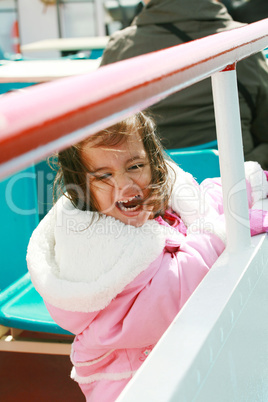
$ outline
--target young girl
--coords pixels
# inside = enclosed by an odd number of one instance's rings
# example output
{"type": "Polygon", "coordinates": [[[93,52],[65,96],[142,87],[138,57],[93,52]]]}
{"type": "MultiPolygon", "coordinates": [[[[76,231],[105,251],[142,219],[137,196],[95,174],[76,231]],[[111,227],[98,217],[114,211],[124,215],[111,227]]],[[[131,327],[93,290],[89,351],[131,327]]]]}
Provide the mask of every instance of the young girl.
{"type": "MultiPolygon", "coordinates": [[[[173,163],[166,160],[155,134],[155,128],[151,119],[142,113],[139,113],[59,153],[58,158],[60,166],[57,181],[65,192],[33,233],[28,250],[28,265],[34,285],[44,299],[52,317],[60,326],[76,335],[72,347],[71,359],[73,363],[72,378],[78,382],[88,401],[106,402],[115,401],[122,390],[141,365],[184,304],[225,248],[225,235],[220,188],[217,184],[200,187],[190,174],[186,173],[173,163]]],[[[262,184],[254,193],[249,182],[248,189],[251,199],[265,198],[268,192],[266,176],[257,163],[248,162],[249,178],[261,180],[262,184]]],[[[256,234],[268,228],[267,227],[255,228],[256,234]]]]}

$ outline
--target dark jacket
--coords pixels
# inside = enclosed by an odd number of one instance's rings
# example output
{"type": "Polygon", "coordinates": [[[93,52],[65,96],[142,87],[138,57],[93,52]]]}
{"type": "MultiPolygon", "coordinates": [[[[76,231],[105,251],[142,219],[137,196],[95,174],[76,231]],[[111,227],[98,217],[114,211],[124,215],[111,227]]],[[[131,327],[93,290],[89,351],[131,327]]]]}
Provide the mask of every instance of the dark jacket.
{"type": "Polygon", "coordinates": [[[256,22],[257,21],[268,17],[268,1],[266,0],[251,0],[239,6],[232,9],[230,13],[231,14],[233,19],[237,21],[248,23],[256,22]]]}
{"type": "MultiPolygon", "coordinates": [[[[103,56],[101,65],[104,65],[179,44],[183,41],[175,35],[156,24],[169,22],[173,24],[193,39],[195,39],[242,26],[243,24],[233,21],[224,6],[214,0],[151,0],[141,13],[136,17],[131,26],[115,33],[111,37],[103,56]]],[[[210,79],[206,79],[165,99],[151,107],[158,126],[158,130],[163,143],[168,148],[181,148],[205,143],[216,139],[216,134],[211,85],[210,79]]],[[[244,149],[246,160],[257,160],[266,170],[268,168],[268,70],[265,59],[262,54],[258,54],[237,63],[237,72],[239,81],[245,86],[251,97],[254,108],[254,116],[244,97],[240,94],[240,103],[244,149]]]]}

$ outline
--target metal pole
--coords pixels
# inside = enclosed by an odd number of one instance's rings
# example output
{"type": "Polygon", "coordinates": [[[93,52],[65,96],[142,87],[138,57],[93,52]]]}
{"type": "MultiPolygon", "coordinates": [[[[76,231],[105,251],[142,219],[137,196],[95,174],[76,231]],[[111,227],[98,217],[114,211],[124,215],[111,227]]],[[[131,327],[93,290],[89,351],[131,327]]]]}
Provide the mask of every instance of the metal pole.
{"type": "Polygon", "coordinates": [[[58,32],[59,38],[62,38],[62,33],[61,18],[60,1],[61,0],[57,0],[56,3],[57,16],[58,28],[58,32]]]}
{"type": "Polygon", "coordinates": [[[251,241],[250,236],[248,206],[245,178],[243,149],[239,105],[235,64],[229,66],[223,71],[215,73],[212,77],[212,84],[215,114],[220,163],[223,191],[223,203],[226,222],[227,242],[227,249],[232,252],[245,247],[249,246],[251,241]]]}
{"type": "Polygon", "coordinates": [[[96,19],[96,30],[97,36],[105,36],[106,34],[105,30],[104,11],[103,4],[103,0],[94,0],[95,9],[96,19]]]}

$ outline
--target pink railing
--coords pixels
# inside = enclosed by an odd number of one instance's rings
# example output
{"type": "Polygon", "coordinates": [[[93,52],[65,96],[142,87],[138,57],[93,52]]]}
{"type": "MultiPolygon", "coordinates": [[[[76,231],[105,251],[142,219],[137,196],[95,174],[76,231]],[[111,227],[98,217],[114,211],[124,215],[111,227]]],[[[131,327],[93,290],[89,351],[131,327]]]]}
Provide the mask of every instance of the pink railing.
{"type": "Polygon", "coordinates": [[[205,78],[233,63],[254,53],[264,48],[268,42],[268,19],[245,27],[211,36],[150,54],[145,55],[104,67],[90,74],[60,80],[31,88],[22,93],[6,95],[0,99],[0,178],[16,170],[47,156],[56,149],[63,148],[136,111],[148,107],[166,96],[205,78]]]}

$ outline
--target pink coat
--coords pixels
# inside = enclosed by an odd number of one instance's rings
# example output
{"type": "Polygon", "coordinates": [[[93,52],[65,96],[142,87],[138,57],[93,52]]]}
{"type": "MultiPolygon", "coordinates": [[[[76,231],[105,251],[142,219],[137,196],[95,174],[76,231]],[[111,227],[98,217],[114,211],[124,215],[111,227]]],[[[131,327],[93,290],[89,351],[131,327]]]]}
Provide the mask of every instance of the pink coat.
{"type": "MultiPolygon", "coordinates": [[[[224,226],[222,216],[222,199],[219,181],[205,181],[203,187],[209,189],[206,196],[210,211],[203,220],[211,216],[214,224],[209,231],[196,230],[198,217],[194,216],[190,222],[189,211],[183,221],[176,215],[169,213],[168,218],[173,220],[172,228],[160,218],[150,222],[148,228],[133,228],[106,217],[96,220],[90,215],[90,228],[95,228],[93,232],[88,232],[88,215],[80,210],[74,220],[72,206],[64,199],[62,204],[57,203],[54,209],[34,233],[28,250],[28,264],[34,284],[44,299],[51,316],[60,326],[76,335],[72,347],[71,359],[74,365],[71,376],[78,382],[88,401],[107,402],[114,401],[145,360],[162,335],[224,249],[224,226]],[[118,235],[107,233],[107,227],[123,230],[118,235]],[[113,272],[113,255],[116,254],[116,268],[113,272]],[[182,222],[187,220],[187,236],[185,226],[182,222]],[[78,269],[84,272],[78,277],[78,269]]],[[[249,202],[251,207],[255,197],[251,182],[248,186],[249,202]]],[[[196,183],[190,182],[194,189],[198,187],[196,183]]],[[[268,192],[266,187],[262,195],[268,192]]]]}
{"type": "Polygon", "coordinates": [[[88,313],[67,312],[56,308],[47,303],[47,307],[54,320],[61,326],[77,335],[73,345],[71,358],[74,365],[72,376],[78,382],[90,401],[106,402],[115,400],[125,385],[136,372],[184,304],[224,249],[224,243],[215,235],[203,235],[201,238],[194,236],[182,245],[173,242],[171,246],[167,238],[165,247],[157,259],[144,271],[137,276],[104,310],[88,313]]]}

